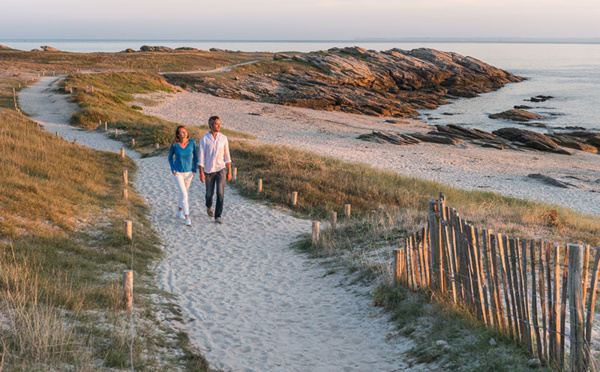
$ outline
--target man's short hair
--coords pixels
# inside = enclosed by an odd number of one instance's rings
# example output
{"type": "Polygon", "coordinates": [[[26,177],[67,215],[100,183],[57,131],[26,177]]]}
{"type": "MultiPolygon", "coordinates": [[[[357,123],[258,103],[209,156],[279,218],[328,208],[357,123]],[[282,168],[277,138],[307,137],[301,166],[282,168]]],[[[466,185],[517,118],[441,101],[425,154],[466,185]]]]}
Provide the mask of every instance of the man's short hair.
{"type": "Polygon", "coordinates": [[[215,120],[220,120],[220,117],[218,116],[211,116],[208,121],[209,126],[214,124],[217,121],[215,120]]]}

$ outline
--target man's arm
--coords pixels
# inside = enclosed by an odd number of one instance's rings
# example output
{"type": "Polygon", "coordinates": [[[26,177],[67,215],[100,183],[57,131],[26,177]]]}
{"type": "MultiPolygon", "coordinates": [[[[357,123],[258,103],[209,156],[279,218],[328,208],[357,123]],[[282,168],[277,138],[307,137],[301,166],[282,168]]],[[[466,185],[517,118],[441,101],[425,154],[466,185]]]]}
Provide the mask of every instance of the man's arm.
{"type": "Polygon", "coordinates": [[[227,170],[227,182],[231,181],[232,177],[231,162],[231,158],[229,149],[228,140],[225,142],[224,151],[224,160],[226,164],[227,170]]]}

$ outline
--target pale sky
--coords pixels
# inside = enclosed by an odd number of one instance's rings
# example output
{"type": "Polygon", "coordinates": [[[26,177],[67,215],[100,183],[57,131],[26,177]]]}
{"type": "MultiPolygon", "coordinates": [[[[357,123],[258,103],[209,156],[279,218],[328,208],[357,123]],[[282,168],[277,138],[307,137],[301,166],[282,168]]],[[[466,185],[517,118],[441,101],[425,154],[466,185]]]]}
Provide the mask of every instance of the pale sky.
{"type": "Polygon", "coordinates": [[[0,39],[184,39],[305,40],[350,39],[371,37],[384,38],[450,37],[455,38],[494,37],[555,38],[600,38],[600,0],[355,0],[213,0],[172,0],[168,1],[134,0],[0,0],[0,39]]]}

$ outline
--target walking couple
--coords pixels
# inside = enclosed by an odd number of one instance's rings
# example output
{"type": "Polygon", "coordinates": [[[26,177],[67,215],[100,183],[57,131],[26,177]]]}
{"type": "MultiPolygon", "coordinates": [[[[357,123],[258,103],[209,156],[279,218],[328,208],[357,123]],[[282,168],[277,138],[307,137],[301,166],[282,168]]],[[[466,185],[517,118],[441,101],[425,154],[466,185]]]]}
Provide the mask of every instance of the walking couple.
{"type": "Polygon", "coordinates": [[[175,132],[175,138],[171,146],[168,158],[171,170],[179,190],[179,195],[177,217],[185,221],[185,226],[191,226],[188,192],[192,180],[199,166],[199,180],[206,185],[205,197],[208,216],[214,217],[216,223],[223,224],[222,216],[224,197],[225,183],[231,180],[232,176],[231,167],[231,160],[228,141],[227,137],[221,133],[221,120],[217,115],[209,118],[209,132],[202,136],[197,146],[195,139],[189,139],[188,131],[185,126],[178,126],[175,132]],[[214,211],[212,206],[215,187],[216,189],[216,205],[214,211]]]}

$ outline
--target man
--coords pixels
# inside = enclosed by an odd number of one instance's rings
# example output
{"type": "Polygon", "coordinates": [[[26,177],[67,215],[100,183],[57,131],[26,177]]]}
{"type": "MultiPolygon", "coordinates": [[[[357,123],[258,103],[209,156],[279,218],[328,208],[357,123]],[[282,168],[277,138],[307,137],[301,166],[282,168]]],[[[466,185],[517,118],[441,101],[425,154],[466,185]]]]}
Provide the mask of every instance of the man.
{"type": "Polygon", "coordinates": [[[206,184],[206,192],[205,197],[208,216],[215,217],[215,223],[223,224],[222,216],[224,197],[225,183],[232,179],[231,162],[228,141],[227,137],[220,132],[221,126],[221,119],[217,116],[211,116],[208,122],[210,131],[201,138],[199,144],[199,159],[198,161],[200,181],[206,184]],[[216,207],[214,212],[212,208],[212,202],[215,186],[217,191],[216,207]]]}

